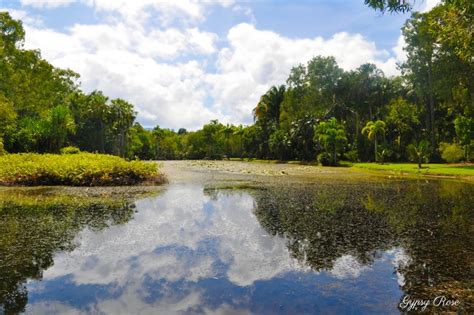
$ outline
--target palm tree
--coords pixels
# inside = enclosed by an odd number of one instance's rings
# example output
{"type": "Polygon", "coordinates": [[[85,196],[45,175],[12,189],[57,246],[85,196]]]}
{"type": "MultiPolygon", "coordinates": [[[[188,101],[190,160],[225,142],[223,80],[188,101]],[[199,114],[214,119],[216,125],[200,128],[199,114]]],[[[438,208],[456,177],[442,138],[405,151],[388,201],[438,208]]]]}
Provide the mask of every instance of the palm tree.
{"type": "Polygon", "coordinates": [[[332,154],[332,164],[337,166],[337,153],[342,149],[344,145],[347,141],[347,139],[343,125],[338,122],[334,117],[329,120],[325,122],[320,122],[316,129],[316,133],[313,140],[320,142],[323,146],[328,154],[332,154]]]}
{"type": "Polygon", "coordinates": [[[281,103],[283,102],[286,89],[284,85],[277,86],[272,86],[260,99],[257,105],[253,111],[254,119],[259,120],[264,120],[267,122],[273,122],[277,127],[279,123],[280,111],[281,103]]]}
{"type": "Polygon", "coordinates": [[[427,161],[429,158],[430,151],[429,142],[426,140],[421,140],[420,142],[411,144],[407,147],[407,152],[410,160],[414,161],[418,164],[418,168],[421,169],[423,161],[427,161]]]}
{"type": "Polygon", "coordinates": [[[381,134],[385,136],[385,129],[386,125],[384,121],[380,120],[378,120],[374,122],[372,121],[368,121],[366,125],[362,130],[362,134],[366,134],[369,140],[373,140],[374,142],[375,156],[375,161],[377,161],[377,136],[381,134]]]}
{"type": "Polygon", "coordinates": [[[115,130],[117,138],[117,149],[120,156],[124,157],[125,155],[126,138],[127,132],[133,125],[135,118],[136,113],[133,110],[133,105],[121,99],[115,99],[111,101],[110,109],[111,121],[115,130]]]}

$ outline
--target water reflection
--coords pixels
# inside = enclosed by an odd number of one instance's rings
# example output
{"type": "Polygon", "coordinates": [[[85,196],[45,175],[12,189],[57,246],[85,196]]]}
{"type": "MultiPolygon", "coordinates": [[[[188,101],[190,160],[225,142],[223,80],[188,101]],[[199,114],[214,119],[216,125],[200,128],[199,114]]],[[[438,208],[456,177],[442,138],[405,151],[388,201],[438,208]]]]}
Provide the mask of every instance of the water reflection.
{"type": "Polygon", "coordinates": [[[133,205],[121,199],[84,198],[67,195],[49,195],[33,193],[29,190],[14,192],[9,190],[0,192],[0,309],[6,314],[15,314],[23,311],[28,301],[28,291],[26,285],[27,280],[33,279],[38,280],[42,279],[44,271],[54,265],[54,253],[61,251],[72,251],[76,244],[73,240],[77,233],[86,226],[94,231],[99,231],[109,226],[126,222],[132,218],[133,210],[133,205]]]}
{"type": "Polygon", "coordinates": [[[472,306],[469,294],[472,283],[471,263],[474,257],[472,252],[473,186],[436,183],[392,183],[384,185],[310,185],[298,187],[274,187],[267,189],[245,191],[225,190],[209,191],[198,185],[170,185],[162,195],[138,199],[134,202],[118,199],[86,199],[67,202],[59,197],[25,197],[0,204],[2,220],[0,242],[0,301],[6,313],[14,314],[23,311],[33,314],[72,313],[140,314],[173,313],[248,313],[269,314],[320,313],[383,314],[398,313],[397,305],[404,294],[422,297],[440,292],[463,300],[462,310],[469,310],[472,306]]]}
{"type": "MultiPolygon", "coordinates": [[[[442,295],[448,299],[461,301],[461,306],[450,310],[474,310],[474,300],[472,292],[474,285],[472,265],[474,258],[474,236],[473,232],[474,214],[472,206],[474,202],[473,185],[451,182],[409,183],[403,182],[386,185],[371,185],[357,186],[353,185],[292,187],[267,191],[258,195],[256,213],[262,225],[272,234],[285,236],[292,256],[316,270],[337,270],[337,263],[349,254],[355,266],[368,266],[384,252],[391,248],[401,248],[395,265],[399,283],[405,295],[418,299],[429,300],[442,295]]],[[[428,309],[439,311],[431,305],[428,309]]]]}

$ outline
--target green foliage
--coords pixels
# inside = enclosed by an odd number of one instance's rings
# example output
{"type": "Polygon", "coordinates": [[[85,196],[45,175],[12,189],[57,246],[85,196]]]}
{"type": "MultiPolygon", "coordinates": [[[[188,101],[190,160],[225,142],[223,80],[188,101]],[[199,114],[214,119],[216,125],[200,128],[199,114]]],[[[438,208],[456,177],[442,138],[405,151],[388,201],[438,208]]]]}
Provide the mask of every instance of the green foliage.
{"type": "Polygon", "coordinates": [[[464,148],[464,155],[467,160],[471,160],[472,150],[474,146],[474,118],[472,117],[458,116],[454,121],[455,128],[456,132],[459,142],[464,148]]]}
{"type": "Polygon", "coordinates": [[[163,177],[159,172],[156,164],[137,161],[128,161],[116,156],[87,153],[67,154],[63,155],[47,154],[24,153],[20,154],[10,154],[0,157],[0,184],[5,185],[63,185],[86,186],[109,185],[128,185],[140,183],[146,181],[150,181],[159,183],[163,181],[163,177]]]}
{"type": "Polygon", "coordinates": [[[344,157],[348,160],[352,162],[356,162],[359,161],[358,154],[358,152],[355,148],[344,153],[344,157]]]}
{"type": "Polygon", "coordinates": [[[316,133],[314,137],[315,142],[319,142],[322,147],[324,148],[325,152],[329,154],[330,158],[330,165],[338,165],[337,154],[343,150],[344,146],[347,142],[347,137],[343,125],[338,122],[334,117],[329,120],[324,122],[324,121],[319,123],[316,128],[316,133]]]}
{"type": "MultiPolygon", "coordinates": [[[[82,92],[77,85],[78,74],[68,70],[56,68],[42,58],[40,51],[23,49],[25,33],[21,22],[11,18],[8,13],[0,13],[0,135],[7,152],[58,152],[63,146],[74,146],[83,151],[113,154],[130,159],[198,159],[247,158],[312,161],[322,150],[331,156],[329,164],[336,164],[345,147],[351,150],[343,155],[351,161],[405,161],[411,151],[411,158],[420,161],[417,152],[425,153],[418,144],[406,147],[416,139],[429,139],[431,149],[437,147],[437,142],[457,142],[464,150],[464,159],[469,160],[474,154],[472,107],[473,102],[472,23],[474,8],[471,0],[446,0],[427,13],[414,12],[402,28],[408,58],[401,66],[402,76],[389,78],[374,64],[366,63],[351,71],[344,71],[332,56],[317,56],[292,68],[285,84],[272,86],[258,101],[253,111],[255,123],[248,126],[225,125],[214,119],[197,131],[188,131],[182,128],[177,131],[156,126],[152,131],[135,122],[136,115],[133,105],[121,99],[110,99],[100,91],[94,91],[89,94],[82,92]]],[[[366,0],[368,6],[380,11],[399,12],[410,10],[410,2],[366,0]]]]}
{"type": "Polygon", "coordinates": [[[323,166],[332,166],[336,165],[334,163],[333,157],[330,153],[326,152],[321,152],[323,153],[318,154],[317,159],[318,164],[322,165],[323,166]]]}
{"type": "Polygon", "coordinates": [[[282,130],[277,130],[273,133],[272,133],[269,139],[269,146],[271,155],[278,158],[280,160],[284,160],[286,157],[288,153],[290,143],[289,142],[287,134],[282,130]]]}
{"type": "Polygon", "coordinates": [[[419,124],[418,111],[415,104],[410,103],[406,100],[400,97],[399,97],[389,102],[388,107],[387,124],[391,127],[393,131],[397,136],[395,141],[398,147],[400,148],[402,144],[402,137],[412,130],[419,124]]]}
{"type": "Polygon", "coordinates": [[[409,157],[410,160],[415,162],[418,163],[418,168],[422,169],[421,168],[423,162],[428,163],[431,151],[429,142],[426,140],[422,140],[417,143],[413,143],[408,146],[407,149],[407,153],[409,157]]]}
{"type": "Polygon", "coordinates": [[[68,146],[60,149],[60,153],[63,154],[77,154],[81,152],[80,149],[74,146],[68,146]]]}
{"type": "Polygon", "coordinates": [[[383,12],[387,11],[392,12],[402,12],[402,13],[410,11],[412,8],[410,1],[406,0],[364,0],[364,3],[368,6],[376,10],[383,12]]]}
{"type": "Polygon", "coordinates": [[[368,139],[374,141],[374,145],[375,161],[378,161],[378,147],[377,142],[378,144],[378,140],[377,138],[381,135],[385,135],[386,129],[386,123],[380,120],[378,120],[374,122],[372,121],[368,121],[366,125],[362,130],[362,134],[363,134],[367,135],[368,139]]]}
{"type": "Polygon", "coordinates": [[[5,149],[4,148],[3,140],[4,139],[0,138],[0,156],[2,156],[7,153],[5,149]]]}
{"type": "Polygon", "coordinates": [[[439,147],[440,153],[441,151],[441,156],[446,162],[451,163],[455,163],[461,161],[464,157],[464,150],[458,145],[454,143],[450,144],[441,142],[439,147]]]}

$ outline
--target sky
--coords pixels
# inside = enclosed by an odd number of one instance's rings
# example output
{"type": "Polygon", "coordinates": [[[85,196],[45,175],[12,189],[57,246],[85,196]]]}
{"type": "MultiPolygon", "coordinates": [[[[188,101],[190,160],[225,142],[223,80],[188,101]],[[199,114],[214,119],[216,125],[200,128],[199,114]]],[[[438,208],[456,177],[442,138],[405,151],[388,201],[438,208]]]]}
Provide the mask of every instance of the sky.
{"type": "MultiPolygon", "coordinates": [[[[259,99],[271,86],[284,83],[292,67],[319,55],[335,57],[340,67],[346,70],[352,70],[367,62],[374,63],[388,76],[398,75],[397,64],[406,59],[400,29],[410,14],[382,14],[365,6],[363,0],[260,0],[256,1],[216,0],[201,1],[187,0],[0,0],[0,11],[8,11],[14,18],[22,20],[26,32],[25,47],[29,49],[40,49],[43,57],[55,66],[71,69],[80,74],[81,88],[88,93],[94,90],[101,90],[111,98],[122,98],[134,104],[137,112],[137,121],[146,127],[160,126],[164,128],[196,130],[214,118],[226,123],[241,124],[252,124],[252,111],[259,99]]],[[[417,0],[414,6],[415,10],[426,11],[436,5],[440,0],[417,0]]]]}

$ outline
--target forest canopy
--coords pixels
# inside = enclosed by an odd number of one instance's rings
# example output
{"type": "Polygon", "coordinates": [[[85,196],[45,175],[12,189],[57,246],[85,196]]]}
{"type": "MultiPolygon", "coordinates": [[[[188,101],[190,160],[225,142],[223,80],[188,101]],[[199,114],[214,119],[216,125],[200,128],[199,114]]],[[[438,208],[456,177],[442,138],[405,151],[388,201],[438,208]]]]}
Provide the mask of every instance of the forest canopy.
{"type": "MultiPolygon", "coordinates": [[[[407,61],[399,65],[401,76],[387,77],[375,64],[366,63],[351,71],[343,70],[332,56],[316,56],[307,62],[293,66],[286,81],[277,86],[272,86],[258,101],[253,111],[254,123],[247,126],[226,125],[214,119],[197,131],[167,129],[157,126],[152,129],[145,128],[135,121],[136,115],[133,104],[121,99],[110,99],[99,90],[84,94],[78,83],[79,75],[73,71],[56,68],[42,58],[39,50],[28,50],[23,47],[25,33],[21,21],[15,20],[6,12],[0,12],[0,152],[59,152],[62,147],[74,146],[83,151],[107,153],[129,158],[154,159],[218,159],[228,157],[311,161],[317,159],[322,165],[336,165],[341,159],[355,161],[473,161],[474,110],[473,23],[474,3],[466,0],[447,0],[426,13],[413,12],[402,29],[406,45],[407,61]]],[[[378,10],[394,12],[411,10],[409,4],[390,1],[364,1],[369,6],[378,10]]]]}

